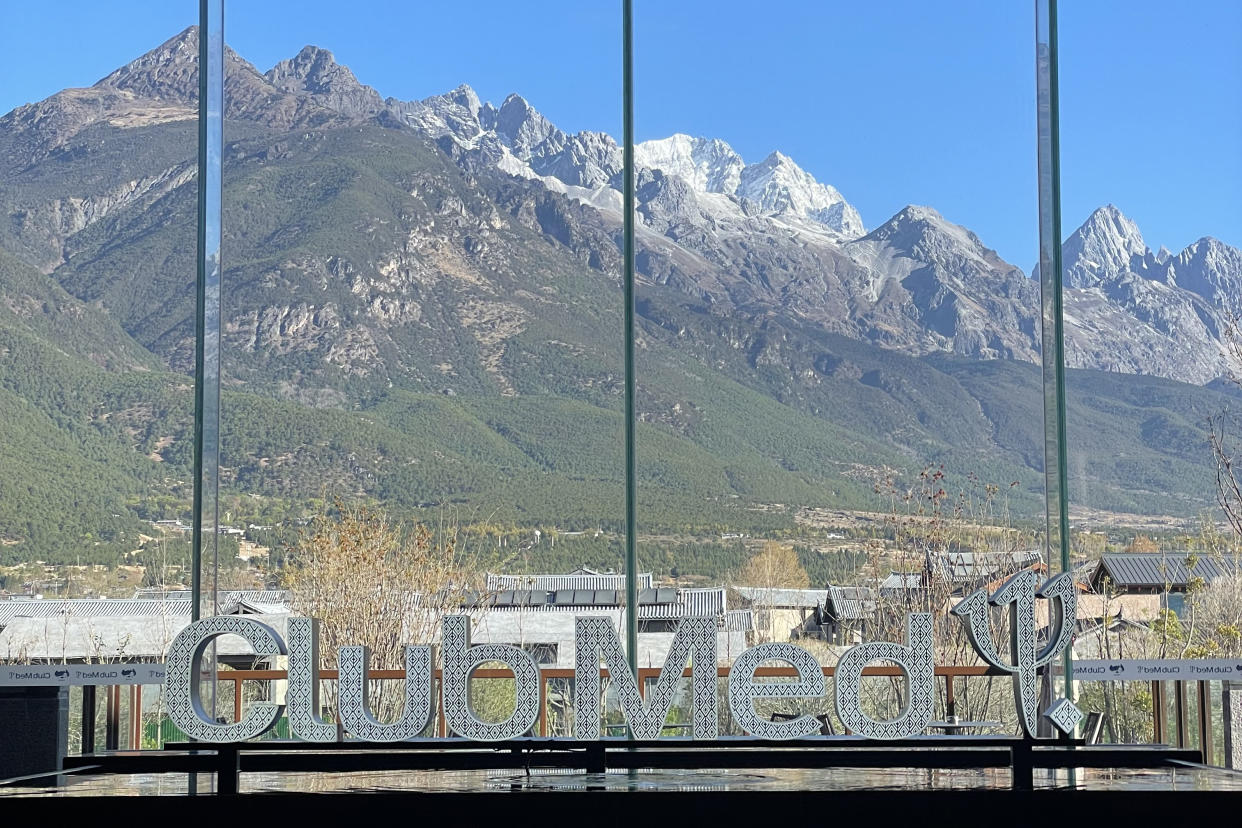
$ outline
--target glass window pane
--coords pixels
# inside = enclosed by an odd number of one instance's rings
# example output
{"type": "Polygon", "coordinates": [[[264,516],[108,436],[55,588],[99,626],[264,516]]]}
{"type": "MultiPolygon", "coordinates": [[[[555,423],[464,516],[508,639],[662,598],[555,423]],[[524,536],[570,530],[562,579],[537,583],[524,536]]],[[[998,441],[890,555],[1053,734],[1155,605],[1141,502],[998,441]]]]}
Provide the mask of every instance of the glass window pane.
{"type": "MultiPolygon", "coordinates": [[[[1153,3],[1133,4],[1120,16],[1114,3],[1088,2],[1061,4],[1061,98],[1068,457],[1072,554],[1078,574],[1093,590],[1081,599],[1080,622],[1105,658],[1230,659],[1242,654],[1237,631],[1242,615],[1242,595],[1237,569],[1238,528],[1218,506],[1217,462],[1236,458],[1242,401],[1237,384],[1240,366],[1236,320],[1242,308],[1242,106],[1242,9],[1231,3],[1196,2],[1179,9],[1179,26],[1169,27],[1166,7],[1153,3]],[[1161,48],[1142,56],[1125,45],[1154,39],[1161,48]]],[[[1123,723],[1148,715],[1149,696],[1127,691],[1108,701],[1107,715],[1123,723]]],[[[1189,681],[1189,721],[1177,722],[1178,706],[1169,703],[1169,741],[1185,727],[1195,742],[1197,682],[1189,681]]],[[[1220,479],[1229,494],[1229,471],[1220,479]]]]}
{"type": "MultiPolygon", "coordinates": [[[[549,666],[572,667],[573,617],[586,607],[622,623],[624,525],[619,175],[620,16],[610,5],[545,3],[536,17],[520,5],[473,3],[470,26],[462,25],[461,9],[424,4],[363,4],[356,8],[283,3],[230,5],[224,200],[223,381],[221,520],[247,554],[222,564],[221,580],[235,587],[287,586],[296,612],[321,618],[323,667],[334,667],[336,642],[369,644],[376,668],[400,667],[400,644],[439,642],[441,613],[470,611],[476,641],[517,645],[549,666]],[[530,46],[552,39],[565,45],[553,51],[530,46]],[[403,624],[402,638],[387,635],[393,624],[403,624]]],[[[513,686],[497,678],[478,692],[513,686]]]]}
{"type": "MultiPolygon", "coordinates": [[[[188,586],[191,477],[196,138],[193,31],[196,3],[84,5],[71,15],[36,5],[6,8],[0,46],[0,201],[0,411],[0,560],[6,568],[5,590],[51,598],[133,597],[143,589],[188,586]]],[[[146,642],[139,653],[111,634],[95,642],[79,617],[66,639],[57,634],[56,653],[32,630],[26,655],[80,658],[96,647],[100,656],[162,657],[162,641],[146,642]]]]}
{"type": "MultiPolygon", "coordinates": [[[[844,8],[778,1],[757,18],[742,4],[722,3],[711,16],[679,4],[642,4],[636,13],[639,251],[639,533],[641,565],[683,589],[719,589],[731,612],[744,612],[751,640],[799,641],[835,664],[830,645],[903,640],[908,613],[932,612],[942,667],[977,664],[950,606],[978,587],[995,587],[1008,575],[1043,562],[1044,469],[1039,285],[1032,272],[1038,256],[1033,18],[987,4],[844,8]],[[690,36],[725,58],[700,71],[701,53],[683,47],[690,36]]],[[[942,677],[935,720],[953,715],[981,730],[1011,732],[1016,721],[1010,694],[988,691],[992,678],[961,679],[950,711],[942,677]]],[[[899,681],[878,677],[864,681],[878,711],[895,711],[899,681]]],[[[722,659],[735,656],[747,636],[739,634],[722,645],[722,659]]]]}

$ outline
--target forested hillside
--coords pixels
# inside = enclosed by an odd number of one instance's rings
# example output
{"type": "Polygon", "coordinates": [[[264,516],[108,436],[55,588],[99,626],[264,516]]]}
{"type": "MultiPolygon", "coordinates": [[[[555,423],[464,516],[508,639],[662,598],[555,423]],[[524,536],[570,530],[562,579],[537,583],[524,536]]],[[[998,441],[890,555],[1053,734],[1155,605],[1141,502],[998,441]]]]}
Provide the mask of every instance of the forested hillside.
{"type": "MultiPolygon", "coordinates": [[[[229,523],[294,521],[333,497],[374,501],[408,517],[574,530],[621,529],[623,514],[621,304],[618,215],[543,177],[505,173],[482,140],[472,147],[428,126],[431,109],[406,108],[333,110],[313,94],[274,84],[241,60],[230,63],[231,105],[226,127],[222,337],[222,515],[229,523]]],[[[1029,349],[997,333],[989,345],[898,305],[886,286],[876,308],[858,316],[838,293],[865,274],[838,248],[853,219],[823,238],[739,236],[734,225],[710,227],[659,211],[678,185],[649,170],[645,183],[664,194],[646,201],[640,244],[638,403],[639,523],[644,534],[678,537],[681,572],[725,572],[742,551],[713,542],[720,534],[790,532],[799,507],[884,508],[875,483],[942,464],[954,486],[978,479],[1003,487],[1012,520],[1034,522],[1043,509],[1042,377],[1029,349]],[[899,316],[922,332],[888,329],[899,316]]],[[[188,519],[191,471],[195,182],[192,68],[175,63],[190,53],[173,42],[87,90],[72,90],[0,118],[0,401],[0,551],[4,560],[111,562],[140,546],[154,519],[188,519]]],[[[1220,389],[1151,376],[1075,369],[1068,376],[1077,503],[1103,509],[1189,515],[1213,502],[1205,418],[1226,409],[1242,415],[1242,400],[1220,389]]],[[[857,242],[889,257],[906,232],[919,234],[903,257],[929,256],[901,285],[915,299],[922,285],[951,306],[942,259],[959,256],[953,290],[1001,290],[987,305],[1020,327],[1031,322],[1031,282],[990,253],[927,246],[953,236],[940,218],[914,210],[857,242]]],[[[545,566],[570,565],[541,544],[545,566]]],[[[817,578],[830,565],[807,559],[817,578]]]]}

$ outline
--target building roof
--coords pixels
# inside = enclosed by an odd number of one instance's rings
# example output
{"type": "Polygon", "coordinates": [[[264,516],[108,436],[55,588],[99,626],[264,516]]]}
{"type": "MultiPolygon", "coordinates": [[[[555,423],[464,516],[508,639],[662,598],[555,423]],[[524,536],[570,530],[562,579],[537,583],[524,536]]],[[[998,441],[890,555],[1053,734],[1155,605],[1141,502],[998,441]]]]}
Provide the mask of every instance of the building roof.
{"type": "Polygon", "coordinates": [[[947,552],[935,556],[934,565],[937,573],[949,584],[959,586],[984,582],[1003,574],[1014,572],[1041,562],[1042,556],[1037,549],[1002,552],[981,552],[961,551],[947,552]]]}
{"type": "Polygon", "coordinates": [[[830,585],[828,591],[828,600],[825,606],[825,612],[832,618],[839,620],[861,620],[869,617],[874,613],[876,606],[874,591],[868,587],[856,586],[834,586],[830,585]]]}
{"type": "MultiPolygon", "coordinates": [[[[601,573],[585,568],[581,568],[571,573],[563,574],[508,574],[486,573],[485,590],[492,593],[508,590],[540,590],[552,592],[560,590],[616,590],[624,594],[626,586],[624,573],[601,573]]],[[[639,590],[653,588],[653,577],[651,572],[636,574],[639,590]]]]}
{"type": "Polygon", "coordinates": [[[881,583],[879,587],[882,592],[924,589],[923,576],[922,572],[891,572],[881,583]]]}
{"type": "Polygon", "coordinates": [[[1200,557],[1192,568],[1188,567],[1185,556],[1165,553],[1125,553],[1103,555],[1090,581],[1098,592],[1103,584],[1103,579],[1107,578],[1116,589],[1162,589],[1184,590],[1192,578],[1199,577],[1211,581],[1221,576],[1240,574],[1239,558],[1222,558],[1200,557]]]}
{"type": "Polygon", "coordinates": [[[640,596],[639,619],[694,617],[721,617],[726,611],[726,596],[724,588],[688,588],[675,590],[676,598],[674,602],[644,605],[640,596]]]}
{"type": "Polygon", "coordinates": [[[730,610],[725,613],[725,622],[724,626],[727,631],[746,632],[754,630],[754,625],[753,612],[747,608],[742,610],[730,610]]]}
{"type": "Polygon", "coordinates": [[[735,588],[742,597],[756,606],[769,607],[804,608],[812,609],[823,604],[827,597],[827,589],[802,589],[740,586],[735,588]]]}
{"type": "MultiPolygon", "coordinates": [[[[174,637],[190,623],[190,614],[154,616],[105,616],[19,617],[12,619],[0,634],[0,658],[26,660],[162,660],[174,637]]],[[[241,637],[229,635],[217,638],[217,653],[222,656],[244,656],[254,652],[241,637]]],[[[286,635],[288,614],[255,616],[255,620],[273,627],[282,637],[286,635]]]]}
{"type": "MultiPolygon", "coordinates": [[[[0,600],[0,658],[59,659],[132,658],[161,659],[173,637],[190,622],[192,606],[188,590],[142,590],[137,594],[161,596],[128,598],[0,600]]],[[[220,593],[220,615],[250,615],[265,623],[277,618],[282,626],[290,612],[290,592],[279,590],[240,590],[220,593]]],[[[241,655],[247,652],[241,638],[231,644],[220,644],[218,650],[222,655],[241,655]]]]}
{"type": "Polygon", "coordinates": [[[0,601],[0,627],[5,627],[18,618],[94,618],[190,616],[191,604],[187,601],[166,601],[142,599],[37,599],[33,600],[10,600],[0,601]]]}
{"type": "MultiPolygon", "coordinates": [[[[223,590],[219,592],[218,597],[222,604],[227,601],[245,600],[269,603],[289,603],[292,599],[292,591],[285,589],[242,589],[238,590],[223,590]]],[[[138,599],[163,600],[179,600],[190,601],[192,593],[190,589],[168,589],[148,587],[136,589],[133,598],[138,599]]]]}
{"type": "MultiPolygon", "coordinates": [[[[492,611],[516,611],[577,613],[585,609],[619,609],[625,606],[625,589],[562,589],[516,588],[484,593],[469,593],[463,596],[462,604],[468,608],[485,607],[492,611]]],[[[638,591],[638,618],[643,619],[672,619],[688,617],[723,617],[728,607],[725,588],[698,588],[644,587],[638,591]]],[[[511,578],[523,577],[542,578],[560,578],[569,576],[510,576],[488,575],[490,584],[512,584],[511,578]]]]}

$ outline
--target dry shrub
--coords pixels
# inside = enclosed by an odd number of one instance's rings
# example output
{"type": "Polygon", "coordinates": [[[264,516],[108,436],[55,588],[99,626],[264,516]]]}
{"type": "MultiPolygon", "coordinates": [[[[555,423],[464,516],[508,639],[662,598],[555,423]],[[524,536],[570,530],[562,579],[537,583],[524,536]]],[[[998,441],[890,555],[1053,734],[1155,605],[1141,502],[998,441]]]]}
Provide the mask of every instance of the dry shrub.
{"type": "MultiPolygon", "coordinates": [[[[408,644],[438,643],[440,620],[445,613],[460,612],[465,597],[477,579],[478,570],[457,547],[455,530],[434,531],[423,525],[406,526],[393,521],[382,511],[365,506],[337,502],[332,510],[315,518],[290,550],[283,580],[292,591],[294,613],[320,620],[320,649],[323,668],[335,668],[337,648],[343,645],[362,645],[371,648],[373,669],[402,669],[404,647],[408,644]]],[[[401,699],[400,682],[376,681],[370,689],[377,716],[394,716],[401,699]]],[[[334,700],[335,688],[328,685],[326,695],[330,703],[334,700]]]]}

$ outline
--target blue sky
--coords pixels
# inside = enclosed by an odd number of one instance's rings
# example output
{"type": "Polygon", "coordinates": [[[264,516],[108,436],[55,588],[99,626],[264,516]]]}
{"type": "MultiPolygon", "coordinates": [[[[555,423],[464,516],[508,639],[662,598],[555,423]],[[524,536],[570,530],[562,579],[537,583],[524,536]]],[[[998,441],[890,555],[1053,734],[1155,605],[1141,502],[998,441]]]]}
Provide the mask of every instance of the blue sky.
{"type": "MultiPolygon", "coordinates": [[[[751,162],[778,148],[854,203],[872,228],[909,203],[928,204],[971,229],[1009,261],[1026,269],[1036,260],[1032,0],[857,3],[798,0],[636,0],[636,128],[640,140],[681,132],[723,138],[751,162]]],[[[1138,222],[1149,244],[1177,249],[1207,234],[1242,247],[1242,4],[1236,0],[1192,0],[1175,6],[1153,0],[1075,0],[1061,4],[1063,209],[1067,234],[1097,206],[1112,202],[1138,222]]],[[[359,0],[355,2],[230,0],[225,16],[229,43],[263,71],[308,43],[324,46],[384,95],[418,99],[467,82],[494,103],[516,90],[564,129],[598,129],[620,136],[619,0],[468,0],[461,2],[359,0]]],[[[68,86],[87,85],[196,21],[198,4],[189,0],[5,3],[0,41],[0,113],[68,86]]]]}

